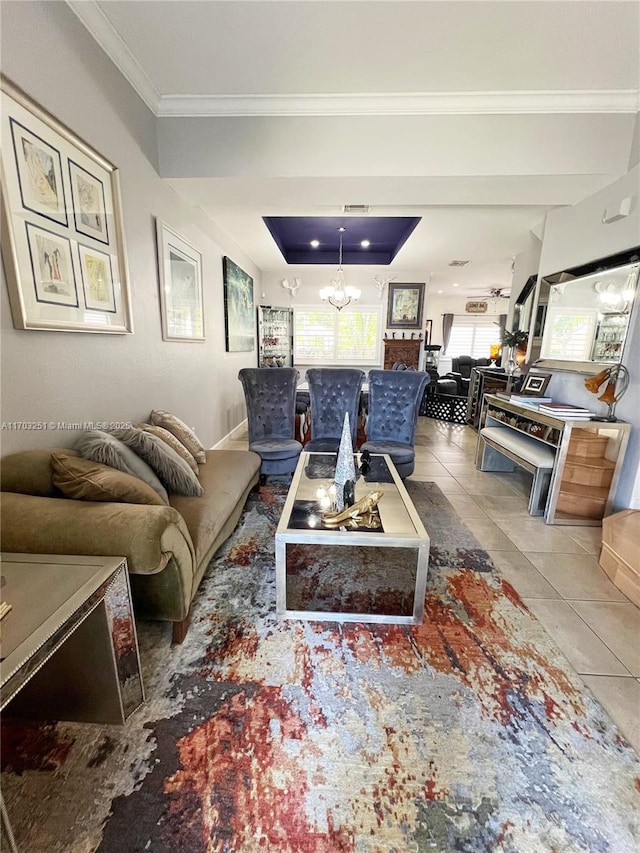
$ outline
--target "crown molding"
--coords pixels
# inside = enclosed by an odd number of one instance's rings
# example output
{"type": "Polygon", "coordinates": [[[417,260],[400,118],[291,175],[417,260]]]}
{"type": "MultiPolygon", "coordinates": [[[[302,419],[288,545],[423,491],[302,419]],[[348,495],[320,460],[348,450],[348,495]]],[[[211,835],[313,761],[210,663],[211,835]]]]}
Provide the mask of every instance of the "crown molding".
{"type": "Polygon", "coordinates": [[[160,94],[130,51],[117,31],[104,14],[95,0],[65,0],[69,7],[121,72],[152,112],[158,116],[161,98],[160,94]]]}
{"type": "Polygon", "coordinates": [[[66,0],[67,4],[118,68],[153,113],[159,117],[321,116],[416,115],[559,114],[582,113],[635,113],[640,111],[640,89],[619,90],[443,92],[415,93],[239,95],[161,95],[103,12],[95,0],[66,0]]]}
{"type": "Polygon", "coordinates": [[[244,116],[437,115],[535,114],[602,113],[636,113],[640,108],[639,90],[602,90],[598,91],[524,91],[421,93],[277,95],[161,96],[158,115],[165,117],[244,116]]]}

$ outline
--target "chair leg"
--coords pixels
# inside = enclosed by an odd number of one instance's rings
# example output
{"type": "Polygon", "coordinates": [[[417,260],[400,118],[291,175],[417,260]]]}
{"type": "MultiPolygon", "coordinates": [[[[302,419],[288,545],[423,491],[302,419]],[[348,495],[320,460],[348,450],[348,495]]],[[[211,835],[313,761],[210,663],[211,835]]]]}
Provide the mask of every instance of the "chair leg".
{"type": "Polygon", "coordinates": [[[187,634],[190,623],[190,613],[184,619],[178,622],[173,622],[172,635],[172,645],[182,644],[187,634]]]}

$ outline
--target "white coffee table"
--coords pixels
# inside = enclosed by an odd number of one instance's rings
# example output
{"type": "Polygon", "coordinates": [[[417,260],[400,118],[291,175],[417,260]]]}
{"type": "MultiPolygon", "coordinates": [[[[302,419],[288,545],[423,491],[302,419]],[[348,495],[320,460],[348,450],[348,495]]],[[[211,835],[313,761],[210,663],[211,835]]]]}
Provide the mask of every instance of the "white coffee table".
{"type": "MultiPolygon", "coordinates": [[[[371,491],[379,490],[384,493],[379,505],[382,530],[348,529],[330,529],[322,526],[318,491],[332,483],[335,454],[301,453],[275,537],[276,561],[276,611],[279,618],[304,619],[326,621],[404,624],[420,624],[423,620],[430,539],[389,455],[372,456],[371,470],[366,480],[359,475],[355,488],[356,501],[371,491]],[[338,574],[345,582],[344,601],[336,608],[321,603],[323,583],[330,590],[335,604],[336,578],[338,574]],[[375,607],[367,606],[369,596],[375,607]]],[[[361,458],[356,453],[356,468],[361,458]]]]}

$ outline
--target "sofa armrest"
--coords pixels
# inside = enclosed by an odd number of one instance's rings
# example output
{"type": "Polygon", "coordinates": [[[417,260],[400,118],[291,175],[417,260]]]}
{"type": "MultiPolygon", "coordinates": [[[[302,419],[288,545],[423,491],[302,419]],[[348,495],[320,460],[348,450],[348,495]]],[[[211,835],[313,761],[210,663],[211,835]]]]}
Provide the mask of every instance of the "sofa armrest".
{"type": "Polygon", "coordinates": [[[2,492],[0,512],[2,550],[6,552],[114,556],[126,556],[130,573],[148,575],[161,572],[172,557],[187,577],[193,577],[195,566],[194,547],[184,521],[176,510],[168,506],[93,502],[2,492]]]}

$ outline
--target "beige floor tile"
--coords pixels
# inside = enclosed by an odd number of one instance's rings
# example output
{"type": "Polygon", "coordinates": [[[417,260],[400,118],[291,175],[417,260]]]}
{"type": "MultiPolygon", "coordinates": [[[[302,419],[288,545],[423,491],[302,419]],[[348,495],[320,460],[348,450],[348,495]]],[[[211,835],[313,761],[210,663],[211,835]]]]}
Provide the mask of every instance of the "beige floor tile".
{"type": "Polygon", "coordinates": [[[633,675],[640,676],[640,610],[632,602],[596,602],[572,600],[568,603],[622,662],[633,675]]]}
{"type": "Polygon", "coordinates": [[[447,470],[448,473],[456,477],[464,477],[467,475],[475,475],[477,469],[476,469],[472,460],[466,460],[464,461],[457,461],[453,462],[449,461],[445,461],[442,463],[447,470]]]}
{"type": "Polygon", "coordinates": [[[516,549],[514,545],[509,538],[504,535],[496,524],[487,517],[483,518],[469,517],[464,519],[464,523],[472,532],[476,537],[483,548],[487,550],[504,551],[515,551],[516,549]]]}
{"type": "Polygon", "coordinates": [[[416,462],[440,462],[437,458],[434,453],[433,453],[425,447],[414,445],[415,455],[416,462]]]}
{"type": "Polygon", "coordinates": [[[430,462],[426,461],[416,460],[415,465],[414,473],[419,474],[423,477],[446,477],[450,475],[446,468],[436,461],[430,462]]]}
{"type": "Polygon", "coordinates": [[[430,478],[416,476],[415,479],[422,479],[423,481],[427,479],[439,487],[444,494],[465,494],[464,490],[457,480],[452,477],[428,477],[430,478]]]}
{"type": "Polygon", "coordinates": [[[528,508],[528,499],[520,495],[513,494],[513,495],[504,495],[486,496],[482,501],[482,505],[488,515],[500,526],[503,518],[510,516],[522,516],[529,517],[528,508]]]}
{"type": "Polygon", "coordinates": [[[487,515],[479,503],[470,496],[465,494],[448,494],[447,499],[453,508],[457,515],[459,515],[463,521],[467,518],[486,518],[487,515]]]}
{"type": "Polygon", "coordinates": [[[443,450],[435,447],[432,451],[435,458],[443,464],[454,463],[464,463],[468,462],[468,456],[461,450],[453,450],[449,449],[443,450]]]}
{"type": "Polygon", "coordinates": [[[596,635],[572,608],[567,601],[525,598],[525,603],[540,622],[578,672],[582,674],[609,675],[631,675],[622,663],[596,635]]]}
{"type": "Polygon", "coordinates": [[[584,555],[587,553],[579,545],[567,536],[557,527],[546,525],[541,517],[504,517],[499,525],[503,531],[513,542],[520,551],[528,552],[580,553],[584,555]]]}
{"type": "Polygon", "coordinates": [[[466,492],[473,495],[478,495],[489,496],[493,495],[505,496],[517,494],[514,490],[505,475],[501,475],[474,470],[457,476],[456,478],[463,485],[466,492]]]}
{"type": "Polygon", "coordinates": [[[533,598],[560,599],[560,595],[537,570],[526,557],[525,555],[518,551],[488,551],[489,556],[500,573],[514,588],[522,598],[533,598]]]}
{"type": "Polygon", "coordinates": [[[578,599],[602,601],[628,601],[623,593],[618,590],[600,567],[597,561],[592,555],[583,554],[567,554],[532,552],[526,551],[525,555],[538,570],[561,595],[564,599],[578,599]]]}
{"type": "Polygon", "coordinates": [[[583,680],[614,721],[621,732],[640,756],[640,715],[637,711],[640,707],[640,682],[632,678],[590,675],[582,675],[583,680]]]}
{"type": "Polygon", "coordinates": [[[589,553],[599,556],[602,542],[602,530],[601,526],[595,527],[577,526],[563,525],[562,529],[564,533],[584,548],[589,553]]]}

